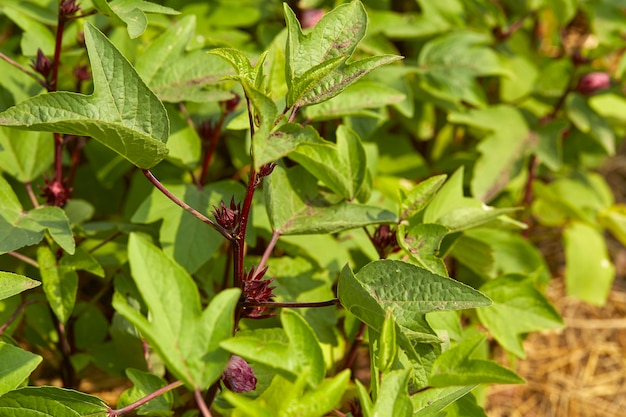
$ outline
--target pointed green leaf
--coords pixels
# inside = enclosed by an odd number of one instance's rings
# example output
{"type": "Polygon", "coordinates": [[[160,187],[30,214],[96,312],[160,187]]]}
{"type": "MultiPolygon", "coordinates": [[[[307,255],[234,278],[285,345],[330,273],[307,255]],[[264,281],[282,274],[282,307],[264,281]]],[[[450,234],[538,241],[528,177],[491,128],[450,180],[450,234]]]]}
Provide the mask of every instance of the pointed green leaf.
{"type": "Polygon", "coordinates": [[[611,289],[612,284],[615,277],[615,268],[608,255],[608,251],[605,239],[601,232],[592,227],[580,222],[572,222],[565,227],[563,234],[566,263],[565,277],[567,286],[567,293],[587,302],[601,306],[605,304],[611,289]]]}
{"type": "Polygon", "coordinates": [[[378,369],[383,373],[388,370],[395,361],[397,353],[396,330],[396,324],[391,309],[387,309],[385,318],[382,327],[378,341],[377,364],[378,369]]]}
{"type": "Polygon", "coordinates": [[[281,416],[288,417],[314,417],[326,415],[338,405],[342,398],[346,390],[350,377],[350,370],[344,369],[332,378],[325,379],[317,386],[312,390],[308,391],[302,396],[298,398],[286,407],[281,416]]]}
{"type": "MultiPolygon", "coordinates": [[[[141,223],[150,223],[162,220],[159,238],[165,253],[192,273],[196,272],[202,265],[209,260],[223,243],[223,238],[210,226],[201,222],[195,217],[173,203],[158,190],[153,189],[152,193],[141,205],[133,216],[131,221],[141,223]]],[[[194,186],[187,184],[165,185],[173,194],[205,215],[209,215],[214,206],[219,206],[220,201],[229,202],[233,196],[237,202],[241,200],[245,191],[241,184],[230,181],[223,181],[210,184],[201,190],[194,186]]]]}
{"type": "Polygon", "coordinates": [[[606,228],[612,235],[624,245],[626,246],[626,205],[620,204],[614,204],[601,211],[598,216],[598,220],[602,226],[606,228]]]}
{"type": "Polygon", "coordinates": [[[150,168],[162,160],[167,153],[166,143],[169,132],[169,124],[164,106],[154,94],[144,83],[130,64],[107,38],[97,29],[89,23],[85,23],[85,41],[90,58],[94,87],[94,92],[91,96],[67,92],[56,92],[37,96],[20,103],[0,114],[0,125],[10,126],[24,129],[90,136],[121,155],[140,168],[150,168]]]}
{"type": "Polygon", "coordinates": [[[157,13],[171,15],[180,14],[176,10],[154,3],[143,0],[114,0],[107,3],[107,0],[92,0],[94,6],[100,13],[111,17],[114,22],[119,23],[124,23],[127,27],[128,33],[131,39],[139,37],[147,29],[148,20],[145,13],[157,13]]]}
{"type": "Polygon", "coordinates": [[[138,235],[131,234],[129,240],[129,257],[132,276],[150,313],[150,321],[135,310],[118,294],[114,298],[113,307],[134,325],[150,343],[159,354],[170,371],[190,388],[206,389],[219,378],[229,359],[229,353],[219,347],[219,343],[231,336],[234,324],[234,310],[241,292],[237,289],[231,289],[220,292],[211,302],[205,310],[201,311],[200,299],[197,287],[193,280],[182,267],[171,260],[160,250],[138,235]]]}
{"type": "Polygon", "coordinates": [[[290,81],[290,87],[286,99],[286,105],[290,108],[304,100],[324,77],[334,70],[346,60],[342,55],[325,61],[307,70],[299,77],[290,81]]]}
{"type": "Polygon", "coordinates": [[[41,362],[43,358],[39,356],[15,346],[0,341],[0,396],[20,386],[29,376],[41,362]]]}
{"type": "Polygon", "coordinates": [[[436,222],[448,228],[450,233],[458,232],[480,226],[495,220],[506,214],[521,210],[521,207],[497,208],[484,205],[481,207],[468,207],[456,209],[448,212],[436,222]]]}
{"type": "Polygon", "coordinates": [[[434,388],[422,391],[411,396],[411,401],[413,405],[415,417],[432,417],[439,416],[438,412],[465,395],[476,387],[476,385],[471,385],[469,386],[455,386],[440,388],[434,388]]]}
{"type": "Polygon", "coordinates": [[[429,178],[419,183],[407,193],[401,192],[401,219],[408,219],[420,213],[430,202],[447,179],[447,175],[438,175],[429,178]]]}
{"type": "Polygon", "coordinates": [[[562,328],[564,323],[558,313],[548,301],[525,277],[516,275],[509,275],[490,281],[481,287],[481,291],[493,300],[493,305],[477,310],[478,317],[482,323],[502,346],[510,352],[521,358],[525,357],[521,339],[523,334],[538,330],[562,328]]]}
{"type": "Polygon", "coordinates": [[[22,275],[9,272],[0,271],[0,300],[2,300],[32,288],[39,286],[41,282],[29,278],[22,275]]]}
{"type": "Polygon", "coordinates": [[[572,93],[567,95],[565,108],[569,119],[581,132],[588,134],[603,147],[608,155],[615,155],[615,135],[611,127],[606,120],[590,107],[587,101],[579,94],[572,93]]]}
{"type": "Polygon", "coordinates": [[[283,309],[281,313],[281,321],[289,340],[289,355],[298,366],[296,372],[307,369],[308,377],[308,381],[311,386],[315,386],[323,380],[326,372],[324,358],[320,343],[312,329],[302,316],[291,310],[283,309]]]}
{"type": "MultiPolygon", "coordinates": [[[[146,372],[130,368],[125,371],[127,376],[133,383],[133,387],[123,392],[118,400],[117,407],[122,408],[166,386],[167,382],[159,376],[146,372]]],[[[172,415],[173,397],[172,392],[166,392],[137,408],[137,414],[142,415],[152,415],[165,416],[172,415]]]]}
{"type": "Polygon", "coordinates": [[[466,385],[485,383],[512,384],[524,383],[524,380],[514,372],[492,361],[471,358],[472,353],[477,349],[479,345],[485,341],[487,336],[483,334],[478,333],[463,340],[458,344],[450,349],[442,353],[434,362],[429,380],[429,384],[435,387],[466,385]]]}
{"type": "Polygon", "coordinates": [[[43,284],[43,289],[51,308],[61,323],[65,324],[69,318],[73,310],[76,298],[78,287],[78,275],[74,270],[57,265],[57,260],[49,247],[45,246],[40,246],[37,251],[37,259],[43,284]]]}
{"type": "Polygon", "coordinates": [[[437,224],[428,224],[420,223],[405,230],[404,226],[399,227],[397,233],[398,242],[401,248],[409,254],[413,262],[437,275],[444,276],[449,276],[445,264],[439,254],[440,245],[444,237],[450,232],[448,228],[437,224]]]}
{"type": "Polygon", "coordinates": [[[186,51],[187,45],[194,35],[196,26],[196,17],[191,15],[183,18],[176,25],[172,26],[151,42],[137,62],[136,67],[137,72],[151,89],[162,101],[177,103],[183,101],[203,102],[224,100],[232,97],[232,93],[215,88],[222,78],[232,72],[222,60],[199,49],[190,52],[186,51]]]}
{"type": "Polygon", "coordinates": [[[275,372],[280,374],[287,378],[293,379],[297,366],[293,361],[289,354],[289,341],[285,333],[282,329],[257,329],[250,331],[241,331],[233,338],[228,339],[221,342],[221,346],[225,349],[248,360],[268,366],[275,372]]]}
{"type": "Polygon", "coordinates": [[[81,270],[89,272],[104,279],[105,274],[104,269],[93,255],[81,247],[78,247],[73,255],[65,255],[60,259],[59,266],[60,266],[68,270],[76,271],[81,270]]]}
{"type": "Polygon", "coordinates": [[[407,368],[406,370],[398,370],[392,371],[383,375],[376,401],[374,405],[373,416],[380,417],[411,417],[413,414],[413,409],[411,401],[408,394],[408,385],[410,372],[407,368]]]}
{"type": "Polygon", "coordinates": [[[303,167],[298,166],[288,169],[278,166],[269,178],[264,189],[266,196],[266,203],[273,230],[278,232],[282,235],[297,234],[333,233],[343,230],[360,227],[371,224],[390,223],[396,221],[396,216],[389,211],[375,207],[345,202],[333,203],[327,200],[320,194],[316,178],[307,173],[303,167]]]}
{"type": "Polygon", "coordinates": [[[0,170],[7,173],[16,179],[21,182],[29,182],[40,176],[50,165],[54,159],[53,140],[51,135],[38,132],[20,131],[0,126],[0,170]]]}
{"type": "Polygon", "coordinates": [[[261,55],[257,60],[257,62],[253,67],[248,56],[238,49],[230,48],[215,48],[207,52],[209,53],[218,56],[225,60],[235,71],[238,77],[227,77],[238,80],[245,80],[249,85],[253,86],[257,89],[261,89],[263,82],[263,64],[267,55],[267,51],[261,54],[261,55]]]}
{"type": "Polygon", "coordinates": [[[318,132],[311,126],[302,127],[301,125],[294,123],[287,123],[271,133],[267,138],[256,137],[253,144],[255,165],[257,170],[263,165],[270,162],[276,161],[289,154],[301,144],[322,144],[326,142],[320,137],[318,132]]]}
{"type": "Polygon", "coordinates": [[[107,417],[109,408],[103,401],[96,397],[72,390],[54,387],[25,387],[10,392],[0,397],[0,414],[4,417],[107,417]]]}

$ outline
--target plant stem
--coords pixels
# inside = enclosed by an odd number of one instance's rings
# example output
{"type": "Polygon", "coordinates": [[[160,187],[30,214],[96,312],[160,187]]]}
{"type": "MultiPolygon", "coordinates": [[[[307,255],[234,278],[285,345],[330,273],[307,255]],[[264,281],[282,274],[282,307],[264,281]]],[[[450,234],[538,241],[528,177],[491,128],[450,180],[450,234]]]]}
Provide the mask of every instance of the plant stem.
{"type": "Polygon", "coordinates": [[[0,326],[0,335],[2,335],[5,330],[14,322],[23,311],[26,307],[39,301],[32,299],[26,301],[19,305],[5,323],[0,326]]]}
{"type": "Polygon", "coordinates": [[[62,1],[59,2],[58,21],[55,42],[55,49],[54,56],[52,64],[52,68],[49,91],[57,91],[58,74],[58,70],[60,63],[60,58],[62,46],[62,42],[65,25],[67,21],[65,14],[61,10],[62,1]]]}
{"type": "Polygon", "coordinates": [[[35,268],[39,268],[39,266],[37,262],[31,258],[28,257],[18,252],[12,251],[8,251],[7,254],[16,258],[35,267],[35,268]]]}
{"type": "Polygon", "coordinates": [[[117,231],[107,238],[102,240],[96,245],[88,250],[89,253],[92,253],[99,249],[116,238],[121,235],[121,231],[117,231]]]}
{"type": "Polygon", "coordinates": [[[26,190],[30,200],[33,205],[34,208],[38,208],[40,206],[36,196],[34,193],[31,182],[29,180],[28,182],[24,183],[26,190]]]}
{"type": "Polygon", "coordinates": [[[279,239],[281,235],[280,232],[274,231],[271,239],[267,246],[257,267],[257,271],[262,271],[265,267],[269,258],[279,239]]]}
{"type": "Polygon", "coordinates": [[[250,175],[248,184],[244,200],[242,207],[241,218],[235,238],[233,241],[234,282],[234,286],[241,288],[243,284],[244,249],[247,226],[253,198],[256,183],[258,179],[256,171],[252,168],[250,175]]]}
{"type": "Polygon", "coordinates": [[[175,381],[153,392],[133,403],[123,408],[115,410],[111,409],[108,410],[108,417],[116,417],[130,412],[153,399],[167,392],[179,387],[183,385],[183,382],[179,381],[175,381]]]}
{"type": "Polygon", "coordinates": [[[344,367],[344,369],[351,369],[354,363],[359,345],[360,345],[363,340],[363,336],[367,326],[365,323],[361,323],[356,335],[355,334],[355,339],[350,348],[344,367]]]}
{"type": "Polygon", "coordinates": [[[252,307],[259,307],[292,308],[317,308],[331,306],[339,304],[339,300],[336,298],[324,301],[316,302],[284,302],[262,301],[246,301],[242,303],[243,307],[247,308],[252,307]]]}
{"type": "Polygon", "coordinates": [[[0,52],[0,59],[1,59],[12,65],[33,78],[44,88],[49,89],[49,86],[46,81],[39,77],[37,73],[31,71],[25,67],[13,60],[3,53],[0,52]]]}
{"type": "Polygon", "coordinates": [[[235,237],[228,231],[218,224],[214,222],[207,217],[179,199],[163,186],[153,174],[148,169],[142,169],[142,171],[148,180],[167,197],[179,206],[203,222],[211,226],[223,236],[230,241],[234,241],[235,237]]]}
{"type": "Polygon", "coordinates": [[[212,416],[206,403],[205,402],[201,392],[199,388],[194,391],[194,397],[199,408],[203,416],[204,417],[212,417],[212,416]]]}

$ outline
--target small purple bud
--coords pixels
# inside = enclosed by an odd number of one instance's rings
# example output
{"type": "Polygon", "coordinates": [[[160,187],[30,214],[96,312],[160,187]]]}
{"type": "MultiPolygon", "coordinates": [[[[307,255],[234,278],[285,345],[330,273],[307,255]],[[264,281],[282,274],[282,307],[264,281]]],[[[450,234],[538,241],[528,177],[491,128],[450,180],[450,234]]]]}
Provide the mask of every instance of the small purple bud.
{"type": "Polygon", "coordinates": [[[244,359],[236,355],[232,355],[227,366],[222,375],[222,380],[227,388],[231,391],[238,393],[252,391],[256,389],[257,380],[252,369],[244,359]]]}
{"type": "Polygon", "coordinates": [[[49,77],[52,67],[52,63],[50,59],[45,55],[41,49],[38,49],[36,58],[31,65],[32,68],[46,79],[49,77]]]}
{"type": "Polygon", "coordinates": [[[313,27],[321,20],[325,13],[323,9],[307,9],[302,11],[300,17],[301,26],[304,29],[313,27]]]}
{"type": "Polygon", "coordinates": [[[80,8],[80,7],[77,3],[76,5],[76,0],[62,0],[59,10],[60,14],[64,16],[71,16],[75,14],[80,8]]]}
{"type": "Polygon", "coordinates": [[[611,82],[609,74],[602,72],[593,72],[582,75],[575,90],[584,95],[588,95],[600,90],[602,90],[610,87],[611,82]]]}
{"type": "Polygon", "coordinates": [[[85,65],[80,65],[74,68],[74,74],[78,80],[78,81],[83,82],[90,79],[91,77],[87,66],[85,65]]]}

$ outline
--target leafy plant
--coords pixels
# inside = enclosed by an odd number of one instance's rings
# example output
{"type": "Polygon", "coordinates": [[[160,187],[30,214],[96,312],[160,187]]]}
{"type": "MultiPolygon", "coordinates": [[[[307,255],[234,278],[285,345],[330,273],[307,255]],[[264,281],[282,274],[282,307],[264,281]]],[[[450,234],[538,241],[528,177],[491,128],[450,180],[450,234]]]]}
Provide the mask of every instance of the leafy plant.
{"type": "Polygon", "coordinates": [[[101,416],[142,415],[307,416],[484,416],[482,384],[524,382],[511,370],[488,359],[492,340],[516,357],[524,358],[523,337],[530,332],[564,326],[542,291],[552,276],[537,245],[547,231],[563,237],[568,292],[599,305],[606,300],[614,274],[603,231],[625,243],[624,209],[594,169],[615,150],[624,129],[626,101],[619,91],[626,61],[620,51],[624,28],[618,20],[623,4],[602,1],[528,2],[476,0],[327,2],[312,0],[289,5],[269,0],[154,2],[138,0],[32,0],[17,3],[0,0],[5,35],[0,56],[3,71],[0,122],[0,266],[0,378],[0,415],[101,416]],[[133,383],[113,406],[78,387],[99,370],[133,383]],[[64,389],[44,384],[28,382],[58,374],[64,389]],[[572,39],[575,31],[596,40],[595,46],[572,39]],[[366,375],[352,372],[365,365],[366,375]]]}

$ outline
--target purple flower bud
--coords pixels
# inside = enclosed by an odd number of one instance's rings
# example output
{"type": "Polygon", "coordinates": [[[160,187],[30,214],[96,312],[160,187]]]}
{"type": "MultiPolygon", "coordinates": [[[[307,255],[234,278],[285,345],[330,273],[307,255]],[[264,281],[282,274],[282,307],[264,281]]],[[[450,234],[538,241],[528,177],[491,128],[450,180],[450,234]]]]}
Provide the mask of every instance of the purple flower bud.
{"type": "Polygon", "coordinates": [[[610,77],[608,73],[602,72],[593,72],[582,75],[575,90],[582,94],[587,95],[603,89],[609,88],[611,83],[610,77]]]}
{"type": "Polygon", "coordinates": [[[324,15],[324,9],[305,9],[307,10],[302,10],[299,21],[300,20],[302,28],[309,28],[313,27],[321,20],[324,15]]]}
{"type": "Polygon", "coordinates": [[[85,65],[80,65],[74,68],[74,74],[78,80],[78,81],[82,82],[90,79],[91,77],[87,66],[85,65]]]}
{"type": "Polygon", "coordinates": [[[236,355],[232,355],[227,366],[222,375],[222,380],[227,388],[231,391],[238,393],[252,391],[256,389],[257,380],[252,369],[244,359],[236,355]]]}
{"type": "Polygon", "coordinates": [[[213,214],[218,224],[227,230],[234,231],[238,227],[241,220],[241,208],[240,204],[235,203],[234,197],[231,197],[230,207],[226,206],[222,200],[219,207],[214,206],[213,214]]]}
{"type": "Polygon", "coordinates": [[[52,64],[51,60],[47,57],[45,55],[41,49],[38,49],[36,58],[31,65],[32,68],[46,79],[47,79],[50,74],[52,68],[52,64]]]}
{"type": "Polygon", "coordinates": [[[76,5],[76,0],[63,0],[60,5],[60,6],[59,10],[61,15],[66,16],[71,16],[75,14],[80,8],[80,7],[77,3],[76,5]]]}

